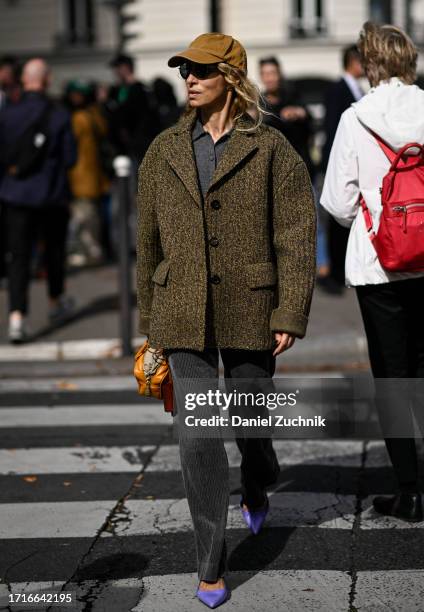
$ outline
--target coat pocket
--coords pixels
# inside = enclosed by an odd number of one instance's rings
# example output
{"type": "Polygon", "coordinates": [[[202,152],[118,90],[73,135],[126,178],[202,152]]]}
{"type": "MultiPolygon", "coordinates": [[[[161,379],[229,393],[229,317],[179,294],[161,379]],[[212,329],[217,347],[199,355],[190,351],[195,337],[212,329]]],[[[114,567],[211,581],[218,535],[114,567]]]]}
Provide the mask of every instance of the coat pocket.
{"type": "Polygon", "coordinates": [[[152,276],[152,281],[157,284],[161,285],[165,285],[167,280],[170,265],[170,261],[167,259],[163,259],[157,266],[152,276]]]}
{"type": "Polygon", "coordinates": [[[271,261],[266,262],[259,262],[251,264],[247,264],[245,267],[245,274],[248,286],[252,289],[256,288],[269,287],[276,285],[277,281],[277,272],[276,265],[271,261]]]}

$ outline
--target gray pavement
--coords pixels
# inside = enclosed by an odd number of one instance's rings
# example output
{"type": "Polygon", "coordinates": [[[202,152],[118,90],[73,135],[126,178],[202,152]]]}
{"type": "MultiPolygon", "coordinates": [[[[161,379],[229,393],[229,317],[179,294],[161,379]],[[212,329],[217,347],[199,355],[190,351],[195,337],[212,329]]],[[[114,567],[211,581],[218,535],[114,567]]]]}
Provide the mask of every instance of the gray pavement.
{"type": "MultiPolygon", "coordinates": [[[[47,318],[47,302],[45,280],[33,281],[30,293],[31,309],[29,319],[30,328],[34,336],[34,342],[22,347],[9,347],[7,340],[7,291],[3,288],[0,292],[0,373],[6,362],[71,360],[75,363],[79,359],[101,359],[102,363],[119,354],[119,288],[117,267],[110,265],[75,272],[69,275],[67,282],[68,292],[75,297],[77,304],[75,316],[65,324],[58,327],[49,326],[47,318]]],[[[317,369],[323,371],[343,367],[348,369],[367,368],[368,359],[362,323],[354,289],[346,289],[342,296],[331,296],[316,288],[313,298],[309,325],[306,338],[297,341],[291,350],[278,358],[278,366],[281,370],[295,368],[317,369]]],[[[135,346],[139,340],[137,325],[137,314],[134,294],[133,323],[133,334],[135,346]]]]}

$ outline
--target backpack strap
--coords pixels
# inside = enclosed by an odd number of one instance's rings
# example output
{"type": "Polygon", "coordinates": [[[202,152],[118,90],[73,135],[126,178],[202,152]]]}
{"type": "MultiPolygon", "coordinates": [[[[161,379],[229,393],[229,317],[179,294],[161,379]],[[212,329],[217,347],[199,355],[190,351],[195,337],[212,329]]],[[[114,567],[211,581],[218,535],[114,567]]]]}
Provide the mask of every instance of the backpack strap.
{"type": "Polygon", "coordinates": [[[376,235],[373,229],[373,226],[371,214],[362,195],[363,194],[360,194],[359,203],[361,207],[362,210],[367,231],[372,242],[376,237],[376,235]]]}
{"type": "Polygon", "coordinates": [[[398,155],[397,154],[379,135],[369,128],[368,129],[371,134],[372,134],[389,160],[392,165],[398,155]]]}

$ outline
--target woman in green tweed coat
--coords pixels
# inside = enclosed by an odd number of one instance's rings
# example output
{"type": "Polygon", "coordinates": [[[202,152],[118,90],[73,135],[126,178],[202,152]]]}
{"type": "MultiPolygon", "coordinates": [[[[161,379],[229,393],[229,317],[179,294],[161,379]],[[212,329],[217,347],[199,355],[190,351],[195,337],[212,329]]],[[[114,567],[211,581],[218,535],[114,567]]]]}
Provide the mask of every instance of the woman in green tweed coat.
{"type": "MultiPolygon", "coordinates": [[[[305,335],[315,276],[315,205],[309,176],[303,161],[280,132],[262,123],[259,89],[248,79],[246,55],[243,46],[230,36],[210,32],[197,37],[188,48],[172,57],[167,65],[178,66],[187,86],[187,109],[177,124],[159,134],[150,146],[139,169],[138,184],[137,269],[139,332],[148,335],[151,346],[166,351],[173,378],[212,378],[218,375],[218,350],[224,363],[226,378],[273,378],[276,356],[305,335]]],[[[222,439],[180,439],[182,473],[194,526],[200,583],[197,597],[212,607],[225,600],[228,593],[222,576],[227,564],[224,534],[229,492],[228,464],[222,439]]],[[[242,455],[242,507],[244,519],[255,533],[254,522],[264,518],[269,504],[264,487],[276,480],[279,469],[271,441],[252,439],[236,440],[242,455]],[[261,466],[254,477],[246,465],[261,466]]]]}

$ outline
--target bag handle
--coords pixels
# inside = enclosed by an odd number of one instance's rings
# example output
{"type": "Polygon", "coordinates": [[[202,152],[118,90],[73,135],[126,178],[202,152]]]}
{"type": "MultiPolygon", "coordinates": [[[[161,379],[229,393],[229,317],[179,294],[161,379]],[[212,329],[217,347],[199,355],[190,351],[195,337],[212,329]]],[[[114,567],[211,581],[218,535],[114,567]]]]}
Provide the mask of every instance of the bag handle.
{"type": "Polygon", "coordinates": [[[411,156],[417,159],[411,163],[404,162],[404,166],[410,168],[417,167],[420,163],[420,162],[424,161],[424,146],[416,142],[412,142],[405,145],[399,150],[393,162],[392,162],[390,170],[392,171],[396,169],[400,160],[402,156],[408,149],[413,148],[418,148],[420,152],[417,155],[411,156]]]}

